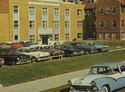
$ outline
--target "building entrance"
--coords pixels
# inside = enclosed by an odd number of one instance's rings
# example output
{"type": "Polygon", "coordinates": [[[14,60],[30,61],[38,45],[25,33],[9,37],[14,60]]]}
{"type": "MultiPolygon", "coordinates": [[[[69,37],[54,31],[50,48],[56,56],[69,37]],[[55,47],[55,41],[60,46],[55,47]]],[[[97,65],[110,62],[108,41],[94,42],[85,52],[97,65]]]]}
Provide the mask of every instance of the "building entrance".
{"type": "Polygon", "coordinates": [[[43,35],[42,38],[42,44],[48,45],[48,40],[49,36],[47,35],[43,35]]]}

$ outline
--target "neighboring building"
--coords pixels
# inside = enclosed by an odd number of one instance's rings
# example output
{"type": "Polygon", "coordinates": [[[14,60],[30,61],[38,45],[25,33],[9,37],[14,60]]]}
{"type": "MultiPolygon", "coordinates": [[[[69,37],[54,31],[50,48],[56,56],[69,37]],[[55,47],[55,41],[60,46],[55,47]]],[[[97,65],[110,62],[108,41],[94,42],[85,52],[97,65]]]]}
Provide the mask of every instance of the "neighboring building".
{"type": "Polygon", "coordinates": [[[96,0],[83,0],[83,4],[85,4],[85,9],[84,7],[85,13],[85,17],[84,24],[83,29],[84,27],[84,37],[83,35],[84,39],[96,39],[96,28],[95,24],[96,20],[96,12],[95,14],[96,6],[96,0]]]}
{"type": "Polygon", "coordinates": [[[84,18],[84,5],[72,3],[70,2],[64,2],[61,0],[0,0],[0,42],[17,41],[22,41],[29,40],[33,42],[36,42],[44,44],[51,44],[48,42],[59,42],[70,41],[76,39],[82,39],[83,37],[83,29],[82,25],[84,18]]]}
{"type": "Polygon", "coordinates": [[[96,3],[96,25],[97,39],[102,40],[125,40],[125,0],[98,0],[96,3]]]}

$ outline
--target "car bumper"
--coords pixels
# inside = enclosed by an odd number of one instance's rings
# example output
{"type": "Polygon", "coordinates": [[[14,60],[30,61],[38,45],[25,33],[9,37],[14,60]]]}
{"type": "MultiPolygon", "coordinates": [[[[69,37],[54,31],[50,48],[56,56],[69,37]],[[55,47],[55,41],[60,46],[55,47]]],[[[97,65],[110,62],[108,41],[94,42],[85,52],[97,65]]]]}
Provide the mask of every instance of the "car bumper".
{"type": "Polygon", "coordinates": [[[38,61],[43,60],[49,59],[49,56],[41,56],[43,57],[38,57],[37,59],[38,61]]]}
{"type": "Polygon", "coordinates": [[[88,91],[90,90],[86,91],[82,91],[74,90],[69,90],[69,92],[99,92],[97,91],[88,91]]]}

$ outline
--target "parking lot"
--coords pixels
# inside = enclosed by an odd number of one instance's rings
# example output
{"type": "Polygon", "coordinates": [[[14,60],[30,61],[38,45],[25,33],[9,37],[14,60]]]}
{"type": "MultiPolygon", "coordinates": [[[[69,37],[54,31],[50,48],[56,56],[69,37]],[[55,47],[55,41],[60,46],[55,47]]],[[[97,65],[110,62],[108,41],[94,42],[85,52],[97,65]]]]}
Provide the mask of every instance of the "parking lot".
{"type": "MultiPolygon", "coordinates": [[[[120,89],[120,90],[118,90],[117,92],[124,92],[124,89],[120,89]]],[[[95,56],[93,55],[94,53],[93,54],[90,54],[90,56],[95,56]]],[[[89,56],[89,53],[86,55],[85,56],[89,56]]],[[[101,55],[101,54],[97,54],[97,55],[101,55]]],[[[113,50],[113,51],[116,51],[116,50],[113,50]]],[[[68,78],[68,79],[70,79],[68,78]]],[[[111,50],[110,50],[111,51],[111,50]]],[[[95,55],[96,55],[96,54],[95,55]]],[[[84,55],[83,56],[84,56],[84,55]]],[[[67,58],[67,57],[66,57],[67,58]]]]}

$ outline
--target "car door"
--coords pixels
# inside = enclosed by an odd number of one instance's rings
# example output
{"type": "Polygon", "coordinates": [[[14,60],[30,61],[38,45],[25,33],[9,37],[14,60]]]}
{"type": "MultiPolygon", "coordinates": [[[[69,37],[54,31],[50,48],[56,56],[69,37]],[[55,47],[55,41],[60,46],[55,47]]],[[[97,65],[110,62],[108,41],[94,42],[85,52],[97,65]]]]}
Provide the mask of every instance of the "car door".
{"type": "MultiPolygon", "coordinates": [[[[123,87],[123,83],[124,79],[123,78],[123,74],[122,74],[120,69],[119,66],[116,66],[112,67],[114,75],[113,73],[112,77],[115,81],[117,86],[116,85],[117,88],[116,89],[123,87]]],[[[114,83],[114,85],[115,85],[115,84],[114,83]]]]}
{"type": "Polygon", "coordinates": [[[122,83],[121,81],[122,87],[125,87],[125,65],[122,65],[119,67],[122,75],[121,80],[122,78],[122,83]]]}

